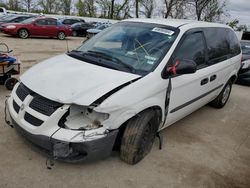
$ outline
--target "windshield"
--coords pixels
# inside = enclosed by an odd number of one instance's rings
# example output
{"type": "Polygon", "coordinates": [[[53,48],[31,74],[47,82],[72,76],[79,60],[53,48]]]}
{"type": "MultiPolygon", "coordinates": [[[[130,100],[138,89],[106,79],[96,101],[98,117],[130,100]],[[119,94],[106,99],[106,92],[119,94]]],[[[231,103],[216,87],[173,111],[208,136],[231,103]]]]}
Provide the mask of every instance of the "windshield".
{"type": "Polygon", "coordinates": [[[35,18],[33,16],[32,18],[26,19],[23,21],[19,23],[22,23],[29,24],[35,21],[35,18]]]}
{"type": "Polygon", "coordinates": [[[105,25],[100,25],[96,27],[96,29],[101,30],[105,29],[106,28],[105,25]]]}
{"type": "Polygon", "coordinates": [[[18,18],[18,16],[10,16],[12,17],[8,17],[3,20],[5,21],[10,21],[16,18],[18,18]]]}
{"type": "Polygon", "coordinates": [[[249,55],[250,55],[250,42],[241,42],[242,54],[249,55]]]}
{"type": "Polygon", "coordinates": [[[85,55],[84,61],[92,63],[98,60],[98,65],[111,67],[112,68],[137,74],[144,75],[154,70],[160,62],[164,57],[172,45],[178,34],[179,30],[175,28],[168,26],[148,23],[128,22],[121,22],[111,26],[95,36],[86,42],[76,50],[71,52],[80,54],[85,55]],[[99,58],[95,60],[91,57],[91,61],[87,61],[89,56],[99,58]],[[98,59],[105,59],[110,61],[101,61],[98,59]]]}

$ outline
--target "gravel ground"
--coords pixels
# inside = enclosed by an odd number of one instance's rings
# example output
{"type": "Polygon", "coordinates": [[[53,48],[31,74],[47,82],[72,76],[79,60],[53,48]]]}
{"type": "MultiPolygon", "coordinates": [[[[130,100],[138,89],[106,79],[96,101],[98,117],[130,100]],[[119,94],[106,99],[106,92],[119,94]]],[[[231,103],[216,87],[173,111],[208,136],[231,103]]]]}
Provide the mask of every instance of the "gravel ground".
{"type": "MultiPolygon", "coordinates": [[[[115,152],[107,159],[90,163],[80,164],[71,164],[56,162],[52,170],[48,170],[45,164],[46,158],[35,150],[16,133],[15,130],[7,126],[4,121],[4,105],[5,97],[10,93],[2,85],[0,88],[0,188],[22,188],[35,187],[39,188],[58,187],[62,188],[73,187],[98,187],[102,188],[117,187],[143,188],[184,187],[219,187],[223,187],[227,188],[234,187],[250,187],[250,112],[250,87],[234,85],[230,99],[224,109],[219,110],[206,106],[197,111],[180,121],[162,131],[163,139],[163,149],[158,151],[158,141],[156,140],[155,144],[150,154],[141,162],[135,166],[131,166],[124,163],[119,159],[119,154],[115,152]]],[[[64,53],[67,49],[66,41],[61,41],[54,39],[48,39],[34,38],[24,40],[10,37],[0,34],[0,38],[1,42],[6,42],[23,63],[22,66],[22,73],[33,65],[45,59],[58,54],[64,53]]],[[[69,48],[73,49],[81,44],[84,38],[69,38],[68,43],[69,48]]]]}

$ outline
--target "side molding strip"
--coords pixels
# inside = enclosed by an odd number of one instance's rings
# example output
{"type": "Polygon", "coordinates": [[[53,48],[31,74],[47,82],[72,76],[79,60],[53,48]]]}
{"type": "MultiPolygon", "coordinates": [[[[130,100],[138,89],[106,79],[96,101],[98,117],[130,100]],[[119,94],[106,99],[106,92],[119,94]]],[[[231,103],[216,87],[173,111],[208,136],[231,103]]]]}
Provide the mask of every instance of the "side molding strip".
{"type": "Polygon", "coordinates": [[[208,92],[203,94],[196,98],[192,99],[192,100],[185,103],[177,107],[170,111],[170,113],[173,113],[191,104],[197,101],[213,92],[221,88],[222,86],[223,88],[223,84],[222,84],[217,87],[213,89],[208,92]]]}

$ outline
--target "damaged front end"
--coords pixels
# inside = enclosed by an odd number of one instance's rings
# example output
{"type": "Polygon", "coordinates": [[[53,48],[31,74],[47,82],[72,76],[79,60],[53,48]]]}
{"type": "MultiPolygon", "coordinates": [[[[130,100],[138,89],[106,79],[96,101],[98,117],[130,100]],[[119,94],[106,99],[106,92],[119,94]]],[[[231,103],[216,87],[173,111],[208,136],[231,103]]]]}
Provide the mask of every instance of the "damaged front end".
{"type": "Polygon", "coordinates": [[[6,102],[7,119],[9,119],[14,128],[29,141],[48,153],[53,158],[70,162],[78,162],[99,159],[109,156],[112,150],[118,131],[119,130],[111,130],[103,126],[103,123],[109,118],[109,114],[96,112],[93,107],[89,107],[76,105],[59,104],[43,97],[31,91],[22,84],[17,84],[14,89],[11,95],[6,102]]]}

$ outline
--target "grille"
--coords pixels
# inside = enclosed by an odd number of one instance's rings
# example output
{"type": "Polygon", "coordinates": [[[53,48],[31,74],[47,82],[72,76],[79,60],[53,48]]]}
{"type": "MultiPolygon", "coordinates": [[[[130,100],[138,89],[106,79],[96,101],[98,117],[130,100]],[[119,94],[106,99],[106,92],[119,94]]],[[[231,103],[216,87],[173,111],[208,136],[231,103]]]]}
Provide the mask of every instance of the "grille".
{"type": "Polygon", "coordinates": [[[24,118],[26,121],[34,126],[38,126],[42,125],[43,121],[37,118],[26,112],[24,116],[24,118]]]}
{"type": "Polygon", "coordinates": [[[62,104],[45,98],[41,96],[37,95],[35,95],[29,106],[33,109],[40,113],[41,113],[48,116],[52,115],[58,108],[62,106],[62,104]]]}
{"type": "Polygon", "coordinates": [[[18,87],[16,91],[17,96],[18,96],[21,101],[25,101],[24,100],[31,92],[31,90],[27,88],[24,84],[21,83],[18,87]]]}
{"type": "Polygon", "coordinates": [[[17,114],[18,112],[19,114],[20,107],[13,99],[13,107],[17,114]]]}

